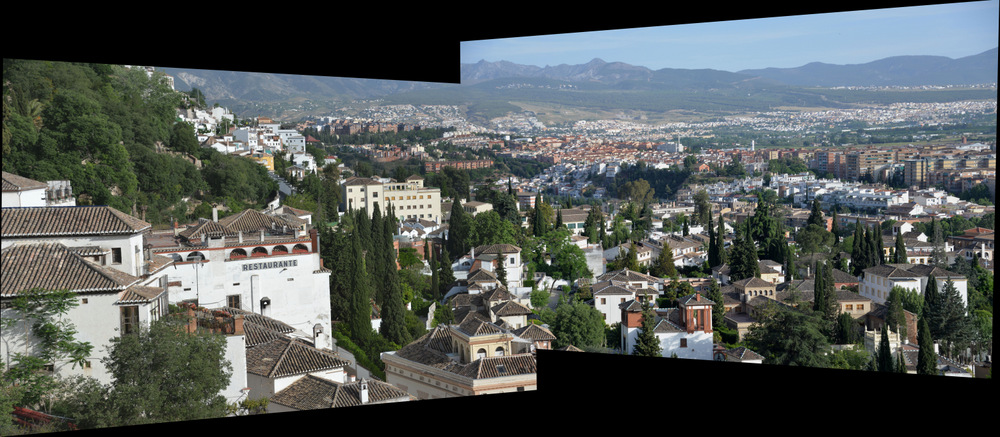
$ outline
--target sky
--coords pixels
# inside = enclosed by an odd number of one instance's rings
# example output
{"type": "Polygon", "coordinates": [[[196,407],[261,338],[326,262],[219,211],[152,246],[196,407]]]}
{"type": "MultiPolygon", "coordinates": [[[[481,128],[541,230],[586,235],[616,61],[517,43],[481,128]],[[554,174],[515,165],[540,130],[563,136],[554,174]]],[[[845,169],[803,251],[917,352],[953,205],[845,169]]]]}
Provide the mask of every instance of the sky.
{"type": "Polygon", "coordinates": [[[664,68],[698,69],[707,68],[733,72],[767,67],[792,68],[815,62],[835,64],[860,64],[892,56],[909,55],[933,55],[957,58],[978,54],[998,46],[1000,31],[1000,0],[990,0],[964,3],[922,6],[679,25],[461,42],[461,63],[507,61],[540,67],[564,64],[584,64],[597,57],[607,62],[622,62],[658,70],[664,68]]]}

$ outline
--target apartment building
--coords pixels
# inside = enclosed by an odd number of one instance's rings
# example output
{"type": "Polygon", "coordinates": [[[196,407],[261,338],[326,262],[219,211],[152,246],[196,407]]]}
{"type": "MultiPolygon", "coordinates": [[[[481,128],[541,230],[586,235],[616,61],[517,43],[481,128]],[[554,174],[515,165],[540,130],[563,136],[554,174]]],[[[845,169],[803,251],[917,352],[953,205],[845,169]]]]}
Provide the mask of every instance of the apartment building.
{"type": "Polygon", "coordinates": [[[439,188],[432,188],[424,187],[424,178],[414,175],[401,182],[388,179],[381,179],[358,177],[350,177],[342,183],[342,211],[363,209],[371,216],[375,204],[379,205],[380,211],[385,213],[390,206],[394,209],[395,216],[400,220],[411,219],[422,219],[442,223],[441,193],[439,188]]]}
{"type": "Polygon", "coordinates": [[[852,180],[858,180],[864,176],[874,174],[874,171],[893,162],[894,155],[891,150],[876,150],[870,150],[856,151],[848,153],[845,158],[847,167],[846,178],[852,180]]]}

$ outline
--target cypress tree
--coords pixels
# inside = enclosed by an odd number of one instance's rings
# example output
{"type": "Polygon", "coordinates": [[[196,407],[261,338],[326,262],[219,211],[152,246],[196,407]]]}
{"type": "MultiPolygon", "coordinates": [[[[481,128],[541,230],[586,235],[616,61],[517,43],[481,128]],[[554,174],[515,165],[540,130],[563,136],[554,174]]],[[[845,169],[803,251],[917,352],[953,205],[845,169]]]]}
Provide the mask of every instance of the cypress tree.
{"type": "Polygon", "coordinates": [[[949,278],[945,283],[940,294],[940,308],[942,331],[941,339],[945,346],[945,354],[951,357],[955,349],[968,345],[973,339],[975,335],[975,328],[971,317],[967,315],[967,309],[958,290],[953,281],[949,278]]]}
{"type": "Polygon", "coordinates": [[[659,340],[655,335],[654,331],[655,315],[647,301],[642,303],[642,313],[641,330],[637,338],[635,346],[631,354],[637,356],[656,357],[660,357],[662,349],[660,345],[659,340]]]}
{"type": "Polygon", "coordinates": [[[903,289],[898,286],[894,286],[890,291],[888,299],[886,303],[887,307],[885,321],[887,328],[894,332],[899,333],[901,338],[907,338],[905,315],[903,305],[903,289]]]}
{"type": "Polygon", "coordinates": [[[507,274],[504,257],[500,255],[497,260],[497,266],[495,272],[498,279],[502,286],[506,288],[508,286],[507,279],[507,274]]]}
{"type": "Polygon", "coordinates": [[[380,305],[382,312],[382,322],[380,326],[380,332],[383,337],[396,344],[401,345],[408,343],[409,335],[405,320],[405,304],[403,300],[402,289],[396,267],[396,255],[393,245],[392,231],[394,224],[387,216],[382,222],[383,234],[382,242],[383,246],[381,253],[383,257],[382,276],[383,301],[380,305]]]}
{"type": "Polygon", "coordinates": [[[562,210],[561,207],[557,212],[555,228],[558,228],[563,227],[563,223],[562,210]]]}
{"type": "Polygon", "coordinates": [[[925,317],[931,335],[933,339],[940,339],[943,335],[943,318],[941,306],[941,298],[935,276],[931,274],[928,275],[927,284],[924,291],[923,319],[925,317]]]}
{"type": "Polygon", "coordinates": [[[718,229],[716,233],[716,251],[718,255],[718,265],[726,264],[727,260],[724,242],[725,234],[724,220],[720,212],[719,222],[718,225],[718,229]]]}
{"type": "Polygon", "coordinates": [[[430,247],[430,264],[429,266],[432,274],[431,276],[430,291],[435,302],[440,302],[441,297],[439,279],[439,270],[436,252],[430,247]]]}
{"type": "Polygon", "coordinates": [[[718,253],[718,249],[716,245],[715,236],[715,231],[713,221],[711,214],[709,214],[708,231],[709,242],[708,245],[708,261],[709,267],[714,267],[718,265],[718,259],[719,261],[718,253]]]}
{"type": "Polygon", "coordinates": [[[712,321],[713,328],[719,328],[724,326],[725,309],[723,296],[721,292],[721,288],[718,283],[714,278],[710,278],[709,288],[707,294],[708,299],[714,303],[712,310],[712,321]]]}
{"type": "Polygon", "coordinates": [[[371,307],[372,291],[365,260],[361,247],[361,242],[359,238],[352,238],[351,255],[351,261],[353,265],[349,281],[350,285],[349,289],[351,293],[349,313],[349,326],[352,340],[357,344],[366,344],[369,340],[372,332],[371,319],[371,307]]]}
{"type": "Polygon", "coordinates": [[[441,295],[445,296],[455,281],[455,277],[452,269],[450,257],[448,249],[442,250],[439,265],[439,275],[438,277],[441,295]]]}
{"type": "Polygon", "coordinates": [[[459,200],[456,198],[452,204],[451,213],[449,220],[449,226],[446,244],[446,248],[448,252],[456,254],[459,256],[468,252],[469,248],[468,246],[469,242],[471,226],[469,218],[459,200]]]}
{"type": "Polygon", "coordinates": [[[882,237],[881,228],[881,223],[878,223],[875,228],[876,232],[873,232],[874,252],[875,254],[874,259],[876,265],[880,265],[885,264],[885,260],[884,245],[882,237]]]}
{"type": "Polygon", "coordinates": [[[895,244],[894,257],[893,262],[900,264],[906,264],[907,262],[906,246],[901,232],[898,232],[896,238],[895,244]]]}
{"type": "Polygon", "coordinates": [[[928,323],[926,317],[920,317],[918,331],[918,342],[919,348],[917,368],[917,374],[930,375],[937,375],[937,355],[934,351],[934,344],[928,323]]]}
{"type": "Polygon", "coordinates": [[[941,224],[936,224],[932,217],[932,247],[929,262],[930,265],[944,269],[948,267],[947,258],[943,238],[943,230],[941,224]]]}
{"type": "Polygon", "coordinates": [[[835,205],[831,207],[832,223],[831,232],[833,233],[834,237],[835,244],[839,244],[840,240],[839,231],[840,233],[837,216],[836,210],[837,206],[835,205]]]}
{"type": "Polygon", "coordinates": [[[877,358],[877,370],[881,372],[895,372],[895,364],[892,355],[888,335],[888,329],[882,329],[881,338],[878,349],[877,358]]]}

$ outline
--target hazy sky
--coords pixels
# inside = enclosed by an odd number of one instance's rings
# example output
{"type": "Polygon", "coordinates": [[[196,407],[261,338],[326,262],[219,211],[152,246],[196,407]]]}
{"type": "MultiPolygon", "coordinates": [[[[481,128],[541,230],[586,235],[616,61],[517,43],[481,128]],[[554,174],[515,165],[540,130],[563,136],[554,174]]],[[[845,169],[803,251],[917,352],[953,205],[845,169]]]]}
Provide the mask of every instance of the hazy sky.
{"type": "Polygon", "coordinates": [[[700,69],[707,68],[734,72],[739,70],[772,67],[790,68],[816,61],[834,64],[859,64],[897,55],[935,55],[956,58],[977,54],[998,46],[1000,0],[975,2],[745,20],[652,27],[581,33],[462,42],[461,47],[461,63],[506,61],[537,66],[586,63],[595,58],[610,62],[623,62],[655,69],[670,68],[700,69]]]}

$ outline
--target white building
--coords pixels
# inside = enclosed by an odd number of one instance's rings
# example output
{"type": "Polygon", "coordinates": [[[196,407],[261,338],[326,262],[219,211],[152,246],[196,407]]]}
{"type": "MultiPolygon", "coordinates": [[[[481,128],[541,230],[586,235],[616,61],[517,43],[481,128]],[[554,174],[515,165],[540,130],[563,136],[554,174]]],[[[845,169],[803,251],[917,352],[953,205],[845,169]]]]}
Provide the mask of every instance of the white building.
{"type": "MultiPolygon", "coordinates": [[[[678,308],[655,309],[654,333],[660,344],[661,356],[691,359],[712,360],[714,348],[712,328],[712,307],[715,303],[697,293],[678,299],[678,308]]],[[[624,353],[632,354],[642,329],[642,305],[636,301],[630,301],[621,305],[622,317],[622,330],[624,353]]]]}
{"type": "Polygon", "coordinates": [[[395,215],[399,220],[412,219],[423,219],[441,223],[443,219],[442,214],[440,188],[424,188],[424,180],[418,176],[412,176],[401,182],[389,180],[383,181],[371,178],[353,177],[346,179],[341,186],[342,194],[342,200],[341,209],[345,211],[363,209],[371,216],[375,204],[379,204],[379,209],[384,215],[390,205],[394,208],[395,215]]]}
{"type": "Polygon", "coordinates": [[[2,172],[2,204],[3,208],[12,207],[70,206],[75,206],[75,200],[73,196],[70,181],[64,180],[42,182],[6,172],[2,172]]]}
{"type": "MultiPolygon", "coordinates": [[[[143,234],[150,228],[149,224],[107,206],[3,208],[2,263],[2,291],[0,295],[5,319],[18,317],[8,305],[21,292],[32,289],[55,290],[66,289],[77,294],[79,305],[69,310],[64,318],[77,328],[76,340],[90,343],[94,347],[82,367],[63,362],[51,363],[60,376],[80,375],[93,377],[104,383],[110,382],[110,377],[102,362],[110,339],[131,331],[166,314],[168,304],[165,275],[171,264],[171,259],[153,255],[144,249],[143,234]]],[[[26,345],[34,342],[24,326],[3,331],[0,349],[0,358],[9,363],[13,351],[24,351],[26,345]]]]}
{"type": "Polygon", "coordinates": [[[191,302],[207,308],[230,307],[261,314],[289,324],[300,332],[300,336],[312,339],[317,348],[331,348],[331,314],[329,290],[330,270],[323,267],[320,257],[318,231],[287,215],[273,216],[253,210],[247,210],[221,219],[203,220],[196,225],[155,239],[152,250],[156,254],[172,258],[175,264],[167,273],[167,281],[171,285],[170,302],[191,302]]]}
{"type": "Polygon", "coordinates": [[[965,276],[939,268],[928,265],[918,264],[885,264],[865,269],[859,287],[859,293],[877,303],[884,304],[888,298],[890,290],[896,285],[916,292],[922,296],[927,285],[929,275],[933,275],[936,279],[938,292],[942,291],[947,280],[951,280],[961,296],[964,304],[968,306],[968,281],[965,276]]]}

